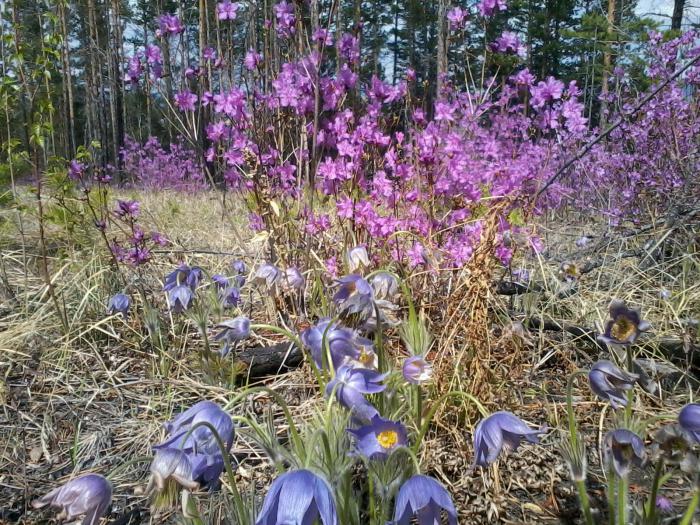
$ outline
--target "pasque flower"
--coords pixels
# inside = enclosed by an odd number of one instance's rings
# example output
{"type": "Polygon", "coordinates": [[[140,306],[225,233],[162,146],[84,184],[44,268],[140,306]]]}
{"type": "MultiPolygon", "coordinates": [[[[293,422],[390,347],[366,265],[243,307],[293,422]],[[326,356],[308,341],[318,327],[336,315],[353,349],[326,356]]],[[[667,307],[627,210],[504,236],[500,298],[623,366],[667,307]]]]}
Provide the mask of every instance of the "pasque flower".
{"type": "Polygon", "coordinates": [[[341,313],[348,314],[358,314],[362,317],[370,317],[374,311],[374,294],[371,285],[359,275],[351,274],[337,280],[338,289],[333,298],[341,313]]]}
{"type": "Polygon", "coordinates": [[[355,445],[357,453],[370,459],[381,460],[385,459],[396,449],[407,445],[407,433],[404,425],[399,422],[383,419],[379,415],[375,415],[371,420],[370,424],[354,429],[347,429],[356,439],[355,445]]]}
{"type": "MultiPolygon", "coordinates": [[[[224,459],[216,438],[209,426],[213,427],[223,444],[226,454],[231,449],[235,434],[231,417],[216,404],[210,401],[201,401],[164,425],[168,435],[165,441],[153,447],[156,452],[154,463],[171,468],[172,472],[180,472],[184,479],[189,479],[201,486],[212,488],[217,487],[220,474],[224,468],[224,459]],[[164,456],[158,454],[168,450],[173,450],[184,453],[185,457],[168,453],[164,456]],[[189,471],[190,477],[185,476],[189,471]]],[[[167,471],[161,469],[161,473],[167,471]]]]}
{"type": "Polygon", "coordinates": [[[198,423],[205,422],[213,426],[227,449],[232,446],[234,437],[234,427],[230,416],[215,403],[210,401],[200,401],[164,425],[168,436],[166,440],[153,448],[157,450],[165,448],[178,448],[187,453],[194,452],[213,455],[221,453],[214,436],[208,426],[203,425],[197,426],[198,423]],[[193,427],[197,427],[187,438],[183,439],[193,427]]]}
{"type": "Polygon", "coordinates": [[[588,374],[590,387],[593,392],[599,397],[610,402],[613,408],[625,407],[627,403],[625,392],[633,388],[638,379],[638,375],[629,373],[620,369],[610,361],[606,360],[600,360],[594,364],[588,374]]]}
{"type": "Polygon", "coordinates": [[[256,521],[256,525],[310,525],[319,521],[324,525],[337,525],[338,521],[335,503],[330,487],[324,479],[308,470],[301,469],[286,472],[274,480],[266,496],[261,510],[256,521]]]}
{"type": "Polygon", "coordinates": [[[168,303],[171,310],[175,313],[180,313],[190,308],[191,305],[194,299],[194,294],[191,288],[183,284],[180,284],[168,290],[168,303]]]}
{"type": "Polygon", "coordinates": [[[355,368],[346,364],[337,369],[335,376],[326,386],[326,395],[331,395],[334,391],[337,400],[341,405],[350,410],[355,416],[368,421],[378,414],[376,408],[369,403],[363,395],[382,392],[386,387],[382,382],[388,374],[381,374],[373,370],[362,368],[355,368]]]}
{"type": "Polygon", "coordinates": [[[107,311],[109,315],[114,315],[120,313],[125,317],[127,317],[130,304],[130,300],[128,295],[122,293],[118,293],[111,297],[108,303],[107,311]]]}
{"type": "Polygon", "coordinates": [[[449,494],[442,484],[430,477],[422,475],[415,475],[402,484],[396,499],[393,525],[409,525],[414,516],[417,520],[418,525],[431,525],[442,523],[441,518],[442,511],[446,512],[449,525],[457,525],[457,513],[453,502],[449,494]]]}
{"type": "Polygon", "coordinates": [[[369,282],[374,291],[374,295],[377,300],[392,300],[396,295],[399,288],[399,284],[394,276],[387,272],[380,272],[370,277],[369,282]]]}
{"type": "Polygon", "coordinates": [[[693,439],[696,443],[700,443],[700,404],[694,403],[689,403],[682,408],[679,414],[678,419],[680,425],[693,439]]]}
{"type": "Polygon", "coordinates": [[[631,431],[626,429],[617,429],[608,432],[604,437],[603,442],[603,451],[606,464],[613,468],[619,477],[627,476],[633,465],[642,466],[646,459],[646,453],[643,441],[638,435],[631,431]]]}
{"type": "Polygon", "coordinates": [[[402,373],[405,380],[413,384],[419,384],[430,380],[432,376],[432,365],[422,356],[417,355],[407,358],[404,362],[402,369],[402,373]]]}
{"type": "Polygon", "coordinates": [[[305,285],[305,281],[304,277],[299,270],[295,267],[288,267],[285,271],[282,277],[282,285],[285,290],[292,291],[301,291],[305,285]]]}
{"type": "Polygon", "coordinates": [[[194,490],[199,487],[199,483],[195,481],[193,473],[192,465],[187,454],[181,450],[174,448],[165,448],[156,451],[153,461],[151,462],[150,469],[151,476],[146,491],[149,495],[152,491],[165,492],[168,485],[173,482],[182,487],[189,490],[194,490]]]}
{"type": "Polygon", "coordinates": [[[598,340],[607,344],[620,345],[627,345],[635,342],[640,333],[650,329],[650,324],[642,319],[638,309],[629,309],[624,301],[616,299],[610,303],[609,309],[610,319],[606,324],[605,329],[603,334],[598,336],[598,340]]]}
{"type": "Polygon", "coordinates": [[[495,413],[480,421],[474,432],[475,465],[487,466],[496,460],[505,446],[512,450],[516,450],[523,439],[531,443],[539,443],[538,435],[544,432],[542,429],[538,430],[531,429],[528,425],[510,412],[501,411],[495,413]]]}
{"type": "Polygon", "coordinates": [[[87,474],[72,480],[48,493],[42,497],[32,502],[33,508],[41,508],[48,505],[60,509],[58,519],[70,522],[76,520],[79,516],[83,515],[82,525],[96,525],[105,514],[111,502],[112,494],[112,487],[110,482],[102,476],[97,474],[87,474]]]}
{"type": "Polygon", "coordinates": [[[259,284],[265,284],[268,288],[272,288],[277,282],[281,278],[281,273],[279,269],[275,266],[269,263],[265,263],[260,266],[255,272],[254,281],[259,284]]]}
{"type": "Polygon", "coordinates": [[[223,329],[214,338],[215,341],[224,341],[224,345],[221,351],[221,356],[226,357],[230,351],[233,345],[234,347],[240,341],[244,340],[250,336],[251,324],[249,318],[243,316],[239,316],[235,318],[218,323],[217,328],[223,329]]]}
{"type": "Polygon", "coordinates": [[[301,339],[303,344],[308,347],[317,366],[322,369],[327,356],[325,356],[324,337],[329,350],[333,366],[335,370],[348,360],[360,361],[363,349],[372,348],[372,343],[368,339],[358,336],[355,331],[335,323],[331,323],[330,319],[324,317],[315,324],[301,333],[301,339]]]}
{"type": "Polygon", "coordinates": [[[348,251],[347,258],[348,270],[352,273],[358,270],[369,267],[370,263],[367,252],[365,246],[356,246],[348,251]]]}

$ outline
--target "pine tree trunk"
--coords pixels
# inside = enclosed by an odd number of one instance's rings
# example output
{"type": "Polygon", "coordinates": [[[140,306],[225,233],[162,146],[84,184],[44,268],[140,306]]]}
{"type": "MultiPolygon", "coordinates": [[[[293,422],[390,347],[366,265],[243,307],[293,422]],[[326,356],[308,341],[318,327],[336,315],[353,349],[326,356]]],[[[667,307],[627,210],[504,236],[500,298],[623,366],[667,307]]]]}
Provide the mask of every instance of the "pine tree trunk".
{"type": "Polygon", "coordinates": [[[603,58],[603,74],[601,84],[601,96],[600,121],[600,127],[604,129],[606,122],[608,105],[606,99],[609,93],[609,79],[612,62],[612,50],[614,34],[614,28],[616,0],[608,0],[607,19],[607,24],[606,43],[603,58]]]}
{"type": "Polygon", "coordinates": [[[674,0],[674,7],[671,22],[671,30],[680,30],[681,28],[683,16],[686,0],[674,0]]]}
{"type": "Polygon", "coordinates": [[[74,101],[70,63],[70,55],[68,25],[66,18],[66,7],[64,1],[58,4],[60,21],[62,36],[62,70],[65,98],[65,118],[67,150],[66,154],[70,158],[74,157],[76,149],[75,126],[74,101]]]}
{"type": "Polygon", "coordinates": [[[446,15],[448,7],[448,0],[439,0],[438,6],[437,25],[437,97],[439,98],[442,91],[443,76],[447,71],[447,38],[446,15]]]}

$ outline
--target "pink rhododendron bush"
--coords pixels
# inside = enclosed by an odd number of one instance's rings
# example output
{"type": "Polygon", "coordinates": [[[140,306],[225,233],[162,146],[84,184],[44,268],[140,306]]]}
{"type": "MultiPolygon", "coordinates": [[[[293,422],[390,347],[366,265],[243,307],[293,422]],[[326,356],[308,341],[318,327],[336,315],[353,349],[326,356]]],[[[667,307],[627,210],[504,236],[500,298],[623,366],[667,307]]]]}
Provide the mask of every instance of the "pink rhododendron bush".
{"type": "Polygon", "coordinates": [[[680,30],[676,9],[668,32],[613,0],[603,15],[586,3],[484,0],[469,4],[298,1],[262,2],[86,2],[0,3],[0,105],[4,119],[0,132],[0,203],[0,293],[1,405],[0,522],[39,523],[50,519],[88,524],[374,525],[545,522],[659,525],[696,523],[700,504],[700,348],[700,232],[700,33],[680,30]]]}

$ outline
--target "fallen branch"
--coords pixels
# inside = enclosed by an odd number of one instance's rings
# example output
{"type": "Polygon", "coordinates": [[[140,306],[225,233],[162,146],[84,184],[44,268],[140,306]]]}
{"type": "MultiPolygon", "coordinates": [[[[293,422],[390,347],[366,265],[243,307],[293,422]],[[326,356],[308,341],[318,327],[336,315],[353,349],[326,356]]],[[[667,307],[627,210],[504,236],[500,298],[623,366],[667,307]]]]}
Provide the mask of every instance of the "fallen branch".
{"type": "Polygon", "coordinates": [[[246,378],[258,378],[287,372],[300,366],[303,362],[303,353],[297,346],[287,342],[283,342],[267,347],[255,347],[243,349],[237,356],[238,360],[247,366],[246,378]]]}

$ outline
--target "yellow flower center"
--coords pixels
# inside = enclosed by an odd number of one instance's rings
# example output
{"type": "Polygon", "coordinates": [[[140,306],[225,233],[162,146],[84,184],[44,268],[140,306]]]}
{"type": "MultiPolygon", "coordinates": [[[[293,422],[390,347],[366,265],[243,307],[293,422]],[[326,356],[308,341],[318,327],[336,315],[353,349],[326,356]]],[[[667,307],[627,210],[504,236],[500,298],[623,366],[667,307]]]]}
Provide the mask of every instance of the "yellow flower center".
{"type": "Polygon", "coordinates": [[[364,349],[362,349],[360,353],[359,360],[362,364],[367,365],[369,365],[373,363],[374,359],[374,354],[364,349]]]}
{"type": "Polygon", "coordinates": [[[634,324],[630,320],[623,316],[619,316],[615,321],[611,329],[611,335],[619,341],[624,341],[628,339],[634,335],[636,328],[634,324]]]}
{"type": "Polygon", "coordinates": [[[393,448],[397,444],[398,440],[398,436],[397,432],[390,430],[386,430],[388,431],[383,431],[377,434],[377,439],[379,443],[383,448],[388,449],[393,448]]]}

